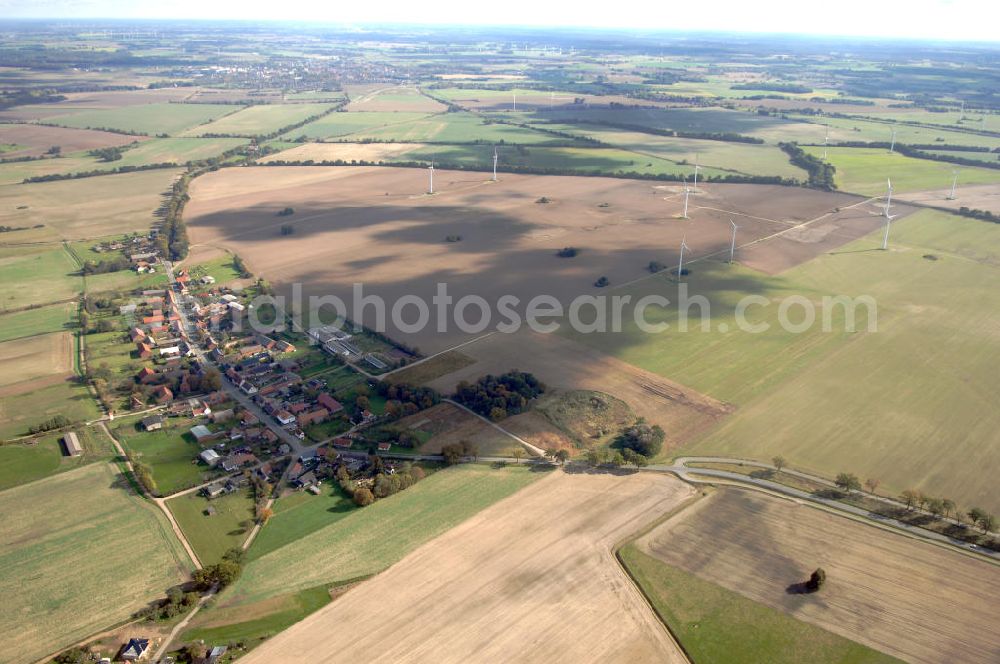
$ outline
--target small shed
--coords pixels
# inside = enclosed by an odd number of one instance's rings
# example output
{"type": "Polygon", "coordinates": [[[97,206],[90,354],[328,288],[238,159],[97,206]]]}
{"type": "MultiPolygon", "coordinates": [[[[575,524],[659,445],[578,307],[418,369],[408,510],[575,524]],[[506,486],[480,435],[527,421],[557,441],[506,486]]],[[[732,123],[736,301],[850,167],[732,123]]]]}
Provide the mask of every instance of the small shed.
{"type": "Polygon", "coordinates": [[[214,450],[208,449],[203,451],[198,455],[204,462],[210,466],[214,466],[219,462],[220,458],[219,454],[214,450]]]}
{"type": "Polygon", "coordinates": [[[214,438],[215,434],[205,425],[197,425],[192,427],[190,431],[191,435],[199,442],[214,438]]]}

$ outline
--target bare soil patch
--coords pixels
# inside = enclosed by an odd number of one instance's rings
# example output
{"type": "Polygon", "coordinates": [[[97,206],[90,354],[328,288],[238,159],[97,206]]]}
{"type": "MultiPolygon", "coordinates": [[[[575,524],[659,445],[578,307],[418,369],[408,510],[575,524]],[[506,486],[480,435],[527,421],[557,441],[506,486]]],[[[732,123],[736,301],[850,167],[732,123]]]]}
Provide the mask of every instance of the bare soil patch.
{"type": "Polygon", "coordinates": [[[957,210],[962,207],[990,211],[996,214],[1000,214],[1000,185],[992,184],[978,185],[960,186],[956,188],[956,200],[948,200],[950,188],[917,192],[901,195],[897,198],[904,201],[952,210],[957,210]]]}
{"type": "Polygon", "coordinates": [[[247,663],[295,660],[325,661],[344,660],[409,662],[526,661],[565,662],[687,661],[615,560],[611,548],[626,535],[675,507],[693,492],[689,486],[662,475],[566,474],[559,472],[494,505],[407,556],[387,571],[353,589],[338,600],[260,646],[244,658],[247,663]]]}
{"type": "Polygon", "coordinates": [[[995,599],[1000,591],[1000,567],[791,501],[753,492],[726,488],[677,515],[637,541],[642,550],[664,561],[750,598],[855,641],[912,662],[995,662],[1000,660],[1000,633],[996,628],[995,599]],[[806,580],[817,566],[826,569],[827,585],[815,595],[790,592],[789,587],[806,580]]]}
{"type": "Polygon", "coordinates": [[[510,456],[512,450],[521,446],[513,439],[472,414],[449,403],[441,403],[429,409],[402,419],[395,425],[399,428],[432,435],[420,448],[419,452],[427,454],[438,454],[443,446],[464,441],[474,442],[480,456],[510,456]]]}

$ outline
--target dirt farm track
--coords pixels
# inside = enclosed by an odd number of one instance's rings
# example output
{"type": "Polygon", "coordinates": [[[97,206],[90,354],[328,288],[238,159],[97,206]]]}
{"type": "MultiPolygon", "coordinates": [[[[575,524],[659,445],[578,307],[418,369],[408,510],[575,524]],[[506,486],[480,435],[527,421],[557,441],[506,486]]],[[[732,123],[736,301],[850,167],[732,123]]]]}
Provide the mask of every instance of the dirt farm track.
{"type": "Polygon", "coordinates": [[[280,661],[341,662],[538,662],[686,662],[680,650],[612,556],[613,545],[690,497],[694,490],[676,479],[658,475],[567,474],[558,470],[420,548],[395,565],[264,644],[240,660],[249,664],[280,661]]]}

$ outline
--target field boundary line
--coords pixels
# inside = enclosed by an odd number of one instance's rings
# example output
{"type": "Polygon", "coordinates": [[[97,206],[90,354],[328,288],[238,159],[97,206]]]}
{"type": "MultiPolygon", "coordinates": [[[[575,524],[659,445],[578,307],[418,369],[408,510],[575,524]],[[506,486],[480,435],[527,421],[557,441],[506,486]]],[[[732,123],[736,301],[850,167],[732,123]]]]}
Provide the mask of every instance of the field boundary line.
{"type": "Polygon", "coordinates": [[[479,341],[488,338],[498,332],[494,330],[441,351],[415,361],[409,364],[402,366],[380,375],[379,378],[382,379],[404,370],[424,363],[437,357],[475,343],[479,341]]]}

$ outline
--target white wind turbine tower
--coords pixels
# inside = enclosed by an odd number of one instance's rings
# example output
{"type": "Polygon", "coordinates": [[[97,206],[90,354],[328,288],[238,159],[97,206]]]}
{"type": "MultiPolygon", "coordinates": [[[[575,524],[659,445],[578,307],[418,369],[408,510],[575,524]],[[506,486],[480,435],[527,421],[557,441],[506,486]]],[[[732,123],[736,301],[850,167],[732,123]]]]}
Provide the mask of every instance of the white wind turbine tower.
{"type": "Polygon", "coordinates": [[[433,161],[429,167],[429,194],[434,194],[434,166],[433,161]]]}
{"type": "Polygon", "coordinates": [[[677,271],[678,281],[683,275],[683,266],[684,256],[685,250],[689,248],[686,244],[686,235],[682,240],[680,247],[680,251],[679,262],[677,271]]]}
{"type": "Polygon", "coordinates": [[[896,139],[896,130],[894,127],[891,132],[891,136],[890,153],[894,153],[894,147],[896,139]]]}
{"type": "Polygon", "coordinates": [[[698,164],[698,157],[696,152],[695,158],[694,171],[693,189],[696,194],[697,192],[697,186],[698,174],[700,167],[698,164]]]}
{"type": "Polygon", "coordinates": [[[824,146],[823,159],[826,160],[827,158],[827,152],[829,136],[829,127],[827,127],[826,130],[824,142],[824,146]]]}
{"type": "Polygon", "coordinates": [[[688,219],[688,210],[689,196],[691,191],[690,187],[687,186],[685,181],[684,195],[685,193],[684,202],[684,208],[682,218],[688,219]]]}
{"type": "Polygon", "coordinates": [[[950,191],[949,195],[947,196],[947,200],[956,200],[956,189],[959,172],[957,169],[953,171],[953,180],[950,191]]]}
{"type": "Polygon", "coordinates": [[[494,147],[493,162],[493,175],[492,179],[495,183],[497,180],[497,172],[498,154],[496,146],[494,147]]]}
{"type": "Polygon", "coordinates": [[[516,112],[516,90],[513,90],[512,93],[513,97],[513,101],[512,110],[516,112]]]}
{"type": "Polygon", "coordinates": [[[892,191],[891,179],[887,179],[887,189],[886,200],[883,209],[883,215],[885,218],[885,231],[882,246],[883,251],[887,249],[888,240],[891,222],[894,217],[890,214],[892,195],[892,191]]]}
{"type": "Polygon", "coordinates": [[[738,227],[730,217],[730,221],[732,229],[731,246],[729,262],[731,265],[734,261],[735,246],[736,240],[736,235],[738,227]]]}

